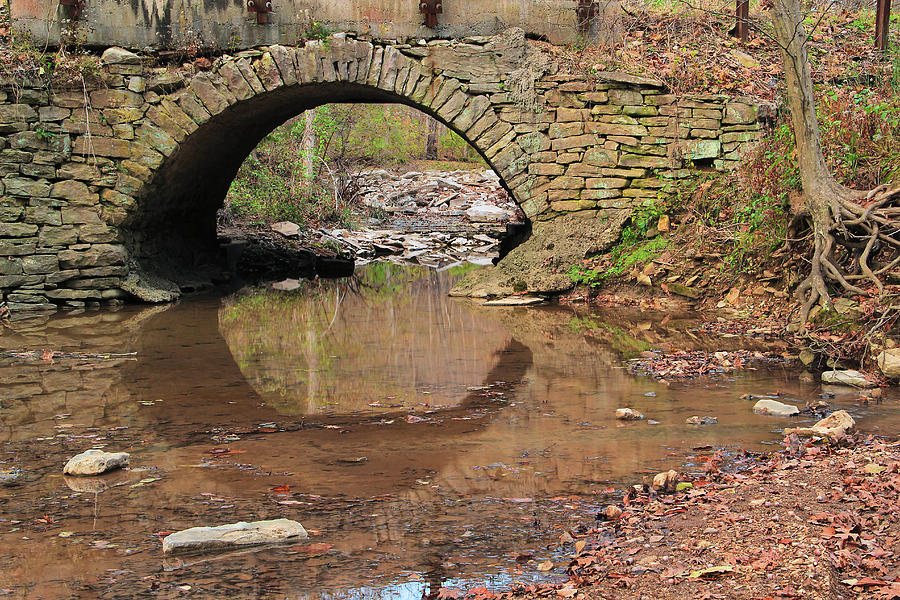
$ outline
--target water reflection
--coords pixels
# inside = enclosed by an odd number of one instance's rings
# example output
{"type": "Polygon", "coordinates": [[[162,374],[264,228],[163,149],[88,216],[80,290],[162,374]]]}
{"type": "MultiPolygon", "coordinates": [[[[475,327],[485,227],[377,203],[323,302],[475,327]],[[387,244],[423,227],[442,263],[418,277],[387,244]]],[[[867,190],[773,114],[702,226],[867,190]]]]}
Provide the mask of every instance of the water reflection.
{"type": "MultiPolygon", "coordinates": [[[[12,323],[0,340],[0,351],[48,349],[87,353],[137,352],[136,360],[0,360],[0,472],[17,472],[12,487],[0,488],[0,588],[13,597],[181,597],[187,592],[200,597],[411,598],[455,581],[509,581],[537,576],[531,565],[518,565],[512,558],[525,549],[546,556],[546,545],[566,526],[592,517],[610,481],[635,480],[644,472],[689,463],[692,446],[740,444],[751,449],[779,439],[780,421],[753,414],[740,394],[778,391],[802,401],[818,397],[819,387],[778,369],[746,370],[736,377],[666,384],[627,374],[622,359],[648,348],[743,348],[748,342],[701,335],[690,318],[616,311],[487,307],[446,297],[451,274],[373,265],[347,281],[311,282],[292,292],[248,288],[226,299],[202,298],[167,307],[73,314],[12,323]],[[156,534],[192,526],[279,517],[296,518],[315,533],[308,544],[182,561],[162,559],[156,534]],[[132,452],[132,468],[97,482],[61,477],[63,460],[90,445],[132,452]],[[619,406],[633,406],[659,424],[615,422],[613,412],[619,406]],[[687,427],[683,420],[694,414],[718,416],[718,426],[687,427]]],[[[852,393],[836,399],[867,427],[895,427],[899,418],[881,406],[860,406],[852,393]]]]}

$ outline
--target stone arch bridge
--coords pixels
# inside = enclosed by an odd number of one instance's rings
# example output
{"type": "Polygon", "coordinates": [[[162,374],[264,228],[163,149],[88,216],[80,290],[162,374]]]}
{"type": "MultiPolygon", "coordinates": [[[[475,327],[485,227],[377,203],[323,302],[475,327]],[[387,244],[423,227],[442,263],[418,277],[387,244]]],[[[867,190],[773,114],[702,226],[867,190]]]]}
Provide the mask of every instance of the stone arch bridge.
{"type": "Polygon", "coordinates": [[[659,81],[618,73],[571,74],[526,39],[523,30],[514,28],[494,36],[424,41],[411,44],[369,41],[343,33],[299,46],[270,45],[219,56],[206,71],[190,66],[156,66],[152,59],[114,48],[106,52],[100,82],[62,90],[43,80],[0,81],[0,292],[13,310],[49,308],[129,297],[163,300],[178,296],[172,280],[216,258],[215,215],[240,164],[267,132],[304,110],[330,102],[399,102],[423,110],[461,135],[487,160],[534,226],[531,236],[497,265],[464,284],[460,292],[483,297],[523,289],[551,294],[571,285],[565,273],[574,261],[611,246],[633,207],[667,192],[673,182],[699,168],[725,169],[736,162],[743,145],[757,139],[757,108],[745,100],[716,96],[675,97],[659,81]]]}

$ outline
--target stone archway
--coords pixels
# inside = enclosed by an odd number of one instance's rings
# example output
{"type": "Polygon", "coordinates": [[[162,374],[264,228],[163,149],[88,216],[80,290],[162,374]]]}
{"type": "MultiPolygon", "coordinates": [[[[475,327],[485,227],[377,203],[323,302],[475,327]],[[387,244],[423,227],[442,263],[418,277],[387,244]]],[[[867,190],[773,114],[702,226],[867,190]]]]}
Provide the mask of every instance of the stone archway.
{"type": "Polygon", "coordinates": [[[139,152],[121,164],[136,180],[133,201],[121,215],[120,229],[133,259],[160,267],[194,261],[215,251],[215,215],[239,166],[264,136],[286,120],[310,108],[334,102],[399,102],[430,114],[464,137],[500,176],[502,184],[530,218],[539,212],[527,184],[528,144],[534,145],[534,127],[521,131],[499,116],[490,95],[503,93],[505,76],[527,61],[528,46],[521,40],[518,46],[501,37],[482,45],[442,52],[439,46],[383,46],[339,36],[297,47],[276,46],[219,58],[211,69],[187,77],[165,73],[150,82],[151,89],[172,88],[146,110],[144,122],[133,131],[139,152]]]}

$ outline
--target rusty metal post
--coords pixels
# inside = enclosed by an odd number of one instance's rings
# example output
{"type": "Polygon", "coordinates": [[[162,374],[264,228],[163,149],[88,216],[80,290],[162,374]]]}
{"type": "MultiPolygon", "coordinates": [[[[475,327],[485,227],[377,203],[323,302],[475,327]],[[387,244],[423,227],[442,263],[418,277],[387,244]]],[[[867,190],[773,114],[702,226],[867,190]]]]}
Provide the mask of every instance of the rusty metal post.
{"type": "Polygon", "coordinates": [[[419,7],[420,13],[425,15],[425,25],[430,28],[435,28],[438,26],[437,15],[442,13],[442,0],[419,0],[419,7]]]}
{"type": "Polygon", "coordinates": [[[732,36],[740,39],[742,43],[746,43],[749,38],[749,29],[748,25],[749,13],[749,0],[736,0],[736,7],[735,11],[736,21],[735,26],[730,32],[732,36]]]}
{"type": "Polygon", "coordinates": [[[584,37],[588,35],[590,31],[592,23],[595,18],[599,13],[599,3],[595,0],[578,0],[578,4],[576,10],[576,25],[579,36],[584,37]]]}
{"type": "Polygon", "coordinates": [[[83,9],[86,0],[60,0],[60,5],[65,7],[68,18],[74,21],[78,19],[83,9]]]}
{"type": "Polygon", "coordinates": [[[256,13],[257,24],[268,24],[268,13],[273,11],[272,3],[268,0],[247,0],[246,6],[248,11],[256,13]]]}
{"type": "Polygon", "coordinates": [[[887,49],[889,44],[891,0],[877,0],[875,32],[875,48],[884,53],[887,49]]]}

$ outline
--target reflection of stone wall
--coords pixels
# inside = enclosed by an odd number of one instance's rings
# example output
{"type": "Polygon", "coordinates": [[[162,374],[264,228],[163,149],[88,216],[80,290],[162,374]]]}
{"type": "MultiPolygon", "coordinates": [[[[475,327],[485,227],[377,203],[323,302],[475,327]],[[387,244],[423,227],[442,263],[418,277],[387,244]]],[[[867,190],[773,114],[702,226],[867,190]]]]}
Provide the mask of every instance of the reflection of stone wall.
{"type": "MultiPolygon", "coordinates": [[[[101,426],[111,408],[115,407],[116,415],[122,416],[137,409],[128,393],[116,386],[123,377],[122,366],[131,361],[94,359],[62,359],[29,361],[13,358],[0,358],[0,442],[27,440],[35,436],[56,434],[55,426],[76,423],[83,426],[101,426]],[[73,420],[53,419],[57,415],[73,415],[73,420]]],[[[28,319],[12,322],[0,337],[0,352],[41,351],[96,353],[120,353],[134,351],[142,323],[162,309],[152,309],[96,312],[89,314],[59,316],[51,319],[28,319]]]]}
{"type": "Polygon", "coordinates": [[[293,115],[323,103],[352,101],[403,102],[433,115],[463,136],[485,157],[528,218],[540,221],[575,212],[613,228],[631,208],[666,192],[675,177],[687,176],[691,166],[701,161],[723,169],[735,163],[743,147],[757,138],[757,109],[746,100],[715,96],[678,97],[667,93],[661,82],[618,73],[597,73],[590,78],[561,72],[550,56],[530,46],[521,30],[508,30],[504,35],[459,42],[439,40],[411,45],[376,43],[337,36],[299,48],[276,45],[216,59],[211,69],[153,67],[151,59],[126,54],[111,60],[97,89],[49,90],[43,81],[0,82],[0,257],[0,291],[14,310],[103,301],[127,296],[123,289],[147,299],[157,294],[142,285],[132,258],[152,267],[165,263],[189,271],[197,260],[216,260],[215,215],[240,164],[264,135],[293,115]]]}

